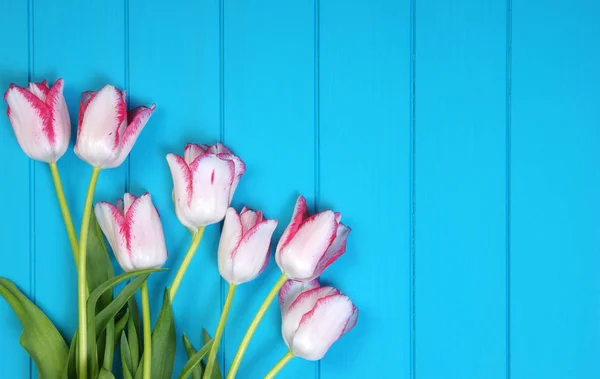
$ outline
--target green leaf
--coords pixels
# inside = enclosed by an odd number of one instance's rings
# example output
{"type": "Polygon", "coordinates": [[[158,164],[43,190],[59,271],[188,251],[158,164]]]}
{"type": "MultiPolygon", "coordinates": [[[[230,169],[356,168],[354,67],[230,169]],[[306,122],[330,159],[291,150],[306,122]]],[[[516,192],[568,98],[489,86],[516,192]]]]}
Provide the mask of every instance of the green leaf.
{"type": "MultiPolygon", "coordinates": [[[[128,334],[127,332],[128,337],[130,352],[132,364],[132,367],[137,368],[139,363],[140,345],[139,347],[138,335],[132,317],[130,317],[128,323],[128,334]]],[[[131,371],[135,373],[135,370],[131,371]]]]}
{"type": "MultiPolygon", "coordinates": [[[[184,333],[182,337],[183,339],[184,347],[185,347],[188,358],[188,360],[192,358],[192,357],[197,351],[195,348],[184,333]]],[[[192,377],[192,379],[202,379],[203,371],[203,366],[201,362],[195,367],[194,367],[191,373],[192,377]]]]}
{"type": "Polygon", "coordinates": [[[105,347],[102,369],[112,372],[114,353],[115,326],[114,320],[110,320],[105,330],[106,334],[105,343],[105,347]]]}
{"type": "Polygon", "coordinates": [[[152,335],[152,355],[151,378],[156,379],[172,378],[173,369],[176,351],[176,336],[175,331],[174,318],[168,289],[165,289],[163,304],[152,335]]]}
{"type": "Polygon", "coordinates": [[[144,269],[125,273],[108,280],[96,288],[89,296],[87,306],[89,315],[96,313],[91,311],[93,311],[99,299],[103,293],[111,289],[118,284],[133,277],[140,276],[127,285],[110,303],[99,312],[95,318],[96,334],[106,326],[107,321],[115,317],[118,312],[141,285],[146,280],[150,274],[156,272],[163,271],[166,269],[144,269]]]}
{"type": "MultiPolygon", "coordinates": [[[[103,235],[93,211],[91,212],[87,246],[87,278],[89,291],[92,292],[103,283],[114,277],[114,270],[105,244],[103,235]]],[[[104,292],[98,302],[99,309],[101,309],[108,305],[112,299],[112,292],[104,292]]]]}
{"type": "Polygon", "coordinates": [[[129,345],[124,331],[121,335],[121,343],[120,347],[122,364],[124,376],[126,378],[132,378],[131,374],[134,370],[132,365],[129,345]]]}
{"type": "MultiPolygon", "coordinates": [[[[135,374],[135,379],[142,379],[143,375],[143,363],[140,363],[138,366],[137,370],[135,374]]],[[[142,355],[141,359],[143,360],[143,352],[142,355]]]]}
{"type": "Polygon", "coordinates": [[[75,333],[71,341],[70,347],[68,353],[68,359],[66,364],[65,369],[64,375],[61,376],[64,378],[73,379],[77,379],[77,364],[76,360],[77,344],[78,332],[75,333]]]}
{"type": "Polygon", "coordinates": [[[100,371],[97,379],[115,379],[114,375],[109,371],[104,368],[103,367],[100,371]]]}
{"type": "MultiPolygon", "coordinates": [[[[222,374],[221,376],[220,368],[218,364],[215,364],[210,379],[222,379],[222,374]]],[[[212,341],[212,338],[208,332],[203,327],[202,332],[203,336],[203,340],[205,345],[212,341]]]]}
{"type": "Polygon", "coordinates": [[[128,304],[128,308],[130,311],[130,316],[133,320],[134,325],[137,332],[138,341],[141,341],[142,332],[141,325],[139,308],[138,308],[136,300],[134,296],[133,296],[129,299],[128,304]]]}
{"type": "Polygon", "coordinates": [[[125,327],[126,326],[130,316],[130,312],[128,307],[125,313],[115,324],[115,337],[114,346],[116,347],[120,340],[120,336],[125,327]]]}
{"type": "Polygon", "coordinates": [[[110,279],[100,285],[89,295],[87,304],[88,314],[88,362],[90,373],[90,377],[96,377],[98,370],[98,361],[97,344],[96,336],[102,332],[110,320],[113,320],[116,315],[129,299],[149,276],[152,272],[163,271],[160,269],[148,269],[129,272],[110,279]],[[139,276],[120,291],[118,295],[101,311],[96,316],[95,311],[97,302],[105,292],[110,290],[116,285],[134,276],[139,276]]]}
{"type": "Polygon", "coordinates": [[[91,377],[94,377],[98,375],[98,373],[101,360],[104,357],[106,345],[106,330],[111,322],[109,321],[106,328],[100,333],[97,339],[96,344],[97,357],[95,362],[93,362],[94,368],[94,372],[93,370],[94,376],[91,377]]]}
{"type": "Polygon", "coordinates": [[[63,379],[62,375],[67,364],[68,352],[67,344],[54,325],[42,311],[33,303],[18,289],[14,283],[7,279],[0,277],[0,294],[7,302],[11,307],[18,318],[23,328],[20,340],[21,344],[33,359],[38,369],[40,379],[63,379]]]}
{"type": "Polygon", "coordinates": [[[192,355],[184,367],[178,378],[181,379],[187,379],[192,373],[195,367],[198,365],[208,352],[212,345],[213,341],[209,341],[209,343],[204,345],[199,351],[192,355]]]}

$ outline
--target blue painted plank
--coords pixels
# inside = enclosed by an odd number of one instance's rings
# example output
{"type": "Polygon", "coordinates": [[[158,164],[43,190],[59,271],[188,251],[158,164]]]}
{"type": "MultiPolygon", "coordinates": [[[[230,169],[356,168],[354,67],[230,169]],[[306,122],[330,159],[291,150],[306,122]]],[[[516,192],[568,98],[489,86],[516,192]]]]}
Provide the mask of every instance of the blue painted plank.
{"type": "Polygon", "coordinates": [[[360,310],[357,326],[333,346],[320,365],[320,378],[409,378],[411,358],[410,323],[411,273],[411,195],[411,33],[410,1],[389,0],[320,1],[319,100],[320,121],[319,128],[319,209],[331,208],[342,213],[342,221],[353,229],[348,238],[347,253],[325,271],[323,281],[336,287],[351,297],[360,310]]]}
{"type": "Polygon", "coordinates": [[[600,376],[598,361],[600,354],[600,274],[600,235],[598,231],[600,224],[600,176],[598,165],[600,158],[600,70],[600,26],[598,22],[600,3],[591,1],[517,1],[513,2],[512,99],[512,136],[511,323],[511,337],[512,379],[535,378],[596,378],[600,376]]]}
{"type": "MultiPolygon", "coordinates": [[[[263,0],[250,3],[243,1],[225,1],[224,16],[224,101],[224,139],[247,164],[247,171],[234,198],[234,204],[238,210],[244,205],[264,211],[266,217],[279,219],[279,223],[271,247],[275,248],[277,240],[289,222],[297,196],[303,193],[311,202],[314,197],[314,32],[314,1],[283,2],[275,0],[263,0]]],[[[264,273],[254,281],[239,286],[226,330],[223,350],[228,368],[247,328],[264,298],[281,273],[275,262],[273,258],[264,273]]],[[[263,377],[269,370],[287,351],[281,335],[280,307],[274,302],[262,322],[248,350],[238,373],[239,378],[263,377]]],[[[296,359],[277,376],[283,378],[313,378],[316,364],[296,359]]]]}
{"type": "MultiPolygon", "coordinates": [[[[112,0],[97,2],[62,1],[60,7],[52,0],[35,0],[34,5],[34,76],[36,80],[48,79],[51,83],[61,76],[65,81],[65,96],[71,117],[73,142],[75,141],[77,120],[81,93],[87,90],[98,90],[108,83],[121,87],[124,83],[124,10],[122,0],[112,0]]],[[[35,208],[36,293],[39,305],[57,325],[69,342],[77,326],[77,285],[76,270],[47,164],[37,163],[35,169],[35,208]]],[[[79,159],[72,150],[73,143],[68,152],[58,163],[67,198],[77,231],[79,230],[84,200],[92,167],[79,159]]],[[[115,168],[101,172],[96,192],[95,201],[112,199],[122,192],[125,184],[125,167],[115,168]]]]}
{"type": "MultiPolygon", "coordinates": [[[[33,164],[20,148],[15,137],[6,113],[6,103],[2,97],[2,114],[0,118],[0,159],[2,163],[2,173],[5,179],[4,183],[0,188],[0,197],[4,199],[2,213],[9,217],[4,217],[0,225],[2,240],[2,264],[0,264],[0,276],[10,278],[26,295],[33,295],[30,281],[31,277],[30,273],[33,263],[30,259],[30,188],[29,184],[30,168],[33,164]]],[[[3,41],[4,46],[0,51],[0,89],[2,95],[11,82],[23,86],[27,85],[28,73],[28,3],[22,2],[0,2],[0,34],[11,37],[3,41]]],[[[0,355],[3,363],[2,376],[9,378],[28,378],[30,373],[30,359],[18,342],[22,328],[12,310],[3,299],[0,299],[0,355]]]]}
{"type": "MultiPolygon", "coordinates": [[[[220,140],[220,88],[219,1],[213,0],[171,2],[167,7],[163,1],[129,0],[129,82],[131,102],[134,106],[156,104],[156,110],[137,142],[130,157],[130,189],[137,194],[149,191],[161,215],[169,254],[167,263],[168,273],[152,276],[149,284],[152,318],[156,319],[160,309],[164,287],[170,284],[190,243],[190,235],[176,217],[171,196],[172,179],[165,157],[168,152],[182,155],[185,142],[212,144],[220,140]]],[[[220,226],[212,225],[207,228],[204,238],[175,298],[174,307],[178,337],[178,352],[175,372],[176,376],[187,361],[180,334],[184,331],[197,348],[200,344],[202,326],[214,333],[218,320],[221,301],[219,276],[216,264],[216,253],[220,226]]]]}
{"type": "Polygon", "coordinates": [[[416,272],[415,281],[416,330],[415,371],[418,379],[435,378],[455,379],[476,378],[496,379],[505,378],[507,357],[506,336],[507,319],[506,274],[506,204],[507,198],[506,167],[506,4],[504,0],[486,1],[466,0],[450,2],[431,0],[418,0],[416,12],[416,155],[415,162],[416,184],[416,272]]]}

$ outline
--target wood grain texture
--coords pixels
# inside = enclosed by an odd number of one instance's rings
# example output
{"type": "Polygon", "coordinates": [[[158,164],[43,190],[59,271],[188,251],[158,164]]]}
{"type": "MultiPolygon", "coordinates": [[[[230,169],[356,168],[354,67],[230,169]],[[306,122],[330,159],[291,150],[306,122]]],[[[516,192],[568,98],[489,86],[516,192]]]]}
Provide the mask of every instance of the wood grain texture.
{"type": "Polygon", "coordinates": [[[506,89],[506,1],[459,1],[453,2],[420,0],[416,4],[416,156],[415,160],[416,190],[416,271],[415,276],[416,378],[479,378],[498,379],[506,377],[507,354],[506,279],[507,198],[506,89]]]}
{"type": "Polygon", "coordinates": [[[342,213],[342,221],[351,228],[347,252],[324,273],[323,281],[338,288],[352,299],[359,308],[359,320],[355,329],[334,345],[320,366],[320,378],[351,377],[410,378],[411,348],[410,332],[411,262],[411,136],[411,28],[410,2],[354,0],[350,1],[320,1],[319,84],[319,209],[331,208],[342,213]]]}
{"type": "Polygon", "coordinates": [[[600,208],[600,173],[598,169],[600,134],[600,43],[597,38],[600,28],[597,22],[600,6],[597,2],[581,1],[555,1],[547,2],[514,0],[513,4],[512,97],[512,159],[511,324],[512,379],[542,377],[550,379],[574,378],[591,379],[600,375],[597,358],[600,354],[600,274],[600,236],[598,232],[600,208]]]}
{"type": "MultiPolygon", "coordinates": [[[[166,266],[170,268],[168,272],[151,278],[149,288],[151,299],[159,299],[165,286],[170,284],[191,241],[190,233],[179,222],[175,214],[172,199],[172,179],[165,157],[167,153],[182,154],[186,142],[213,144],[221,139],[220,124],[220,22],[219,1],[211,0],[174,2],[167,8],[162,1],[129,0],[129,41],[128,66],[131,106],[156,104],[157,108],[130,155],[129,186],[134,193],[150,192],[153,200],[161,215],[169,256],[166,266]]],[[[183,331],[197,348],[202,340],[201,331],[203,327],[213,333],[217,325],[221,303],[220,278],[216,266],[216,255],[220,225],[212,225],[207,228],[202,242],[173,303],[180,347],[183,331]]],[[[174,372],[179,373],[187,360],[184,349],[180,348],[174,372]]],[[[151,301],[151,314],[154,320],[160,311],[160,301],[151,301]]]]}
{"type": "MultiPolygon", "coordinates": [[[[2,167],[3,183],[0,187],[0,196],[5,199],[2,214],[11,216],[1,222],[0,235],[2,242],[0,276],[7,277],[14,281],[23,292],[30,296],[34,295],[33,277],[35,266],[30,242],[33,210],[33,194],[30,182],[33,164],[22,152],[16,140],[8,119],[3,112],[0,122],[0,159],[3,163],[2,167]]],[[[27,2],[0,2],[0,34],[14,36],[4,42],[4,48],[0,50],[0,88],[3,93],[11,82],[22,85],[27,83],[29,72],[29,22],[27,2]]],[[[0,355],[4,364],[3,375],[15,378],[30,378],[30,359],[19,343],[19,338],[22,328],[12,310],[4,300],[0,298],[0,355]]]]}
{"type": "MultiPolygon", "coordinates": [[[[253,2],[232,0],[224,2],[224,39],[223,43],[224,87],[224,141],[246,162],[247,170],[239,185],[233,204],[239,210],[244,205],[265,211],[265,217],[279,219],[275,237],[275,242],[290,221],[296,198],[300,193],[314,204],[314,70],[314,2],[306,0],[289,3],[274,0],[264,0],[253,2]]],[[[273,260],[258,280],[238,286],[222,349],[228,367],[247,328],[266,295],[282,273],[273,260]]],[[[269,370],[287,351],[280,332],[280,308],[275,300],[264,318],[238,372],[238,378],[263,377],[269,370]]],[[[281,377],[309,379],[315,377],[315,363],[295,359],[281,373],[281,377]]]]}

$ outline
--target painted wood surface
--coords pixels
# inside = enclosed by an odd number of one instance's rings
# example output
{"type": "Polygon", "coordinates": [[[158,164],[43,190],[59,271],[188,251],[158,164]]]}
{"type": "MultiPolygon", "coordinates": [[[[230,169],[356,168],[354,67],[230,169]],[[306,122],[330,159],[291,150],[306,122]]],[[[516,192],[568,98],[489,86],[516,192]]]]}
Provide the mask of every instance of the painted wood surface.
{"type": "MultiPolygon", "coordinates": [[[[227,143],[249,166],[233,199],[236,207],[247,204],[278,220],[277,238],[289,220],[296,195],[305,194],[312,210],[335,209],[352,229],[346,255],[328,269],[321,279],[348,294],[361,310],[356,329],[341,339],[321,362],[293,361],[277,377],[295,379],[373,378],[452,379],[600,378],[600,89],[600,3],[590,0],[452,0],[300,0],[295,2],[224,0],[129,0],[83,1],[18,0],[0,2],[0,32],[5,36],[0,55],[0,87],[62,77],[72,120],[77,118],[80,92],[111,83],[126,90],[131,107],[155,102],[158,108],[123,166],[102,173],[95,200],[114,200],[126,190],[138,194],[149,190],[163,218],[169,252],[168,268],[178,266],[190,237],[174,215],[166,152],[182,153],[184,142],[227,143]]],[[[0,156],[3,166],[0,275],[10,278],[40,305],[69,340],[76,327],[76,277],[47,165],[30,161],[20,150],[6,117],[0,118],[0,156]]],[[[219,226],[210,227],[174,304],[177,328],[198,345],[203,327],[215,330],[225,287],[215,268],[219,226]]],[[[260,278],[238,289],[218,359],[223,370],[228,367],[248,323],[279,272],[273,260],[260,278]]],[[[280,335],[279,307],[273,305],[261,325],[237,377],[261,378],[286,349],[280,335]]],[[[20,324],[6,303],[0,300],[0,360],[5,378],[37,378],[35,367],[19,344],[20,324]]],[[[58,163],[74,217],[79,221],[90,168],[70,151],[58,163]]],[[[173,271],[150,278],[150,295],[157,300],[173,271]]],[[[180,348],[175,371],[185,365],[185,355],[180,348]]],[[[157,315],[160,303],[154,302],[151,314],[157,315]]]]}

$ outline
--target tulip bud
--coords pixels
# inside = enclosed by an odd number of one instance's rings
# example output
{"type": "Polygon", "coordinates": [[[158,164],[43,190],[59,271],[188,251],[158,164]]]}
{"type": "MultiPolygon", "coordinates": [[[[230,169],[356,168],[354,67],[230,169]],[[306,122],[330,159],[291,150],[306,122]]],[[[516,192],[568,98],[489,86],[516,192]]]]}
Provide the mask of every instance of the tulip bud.
{"type": "Polygon", "coordinates": [[[279,241],[276,251],[276,262],[288,278],[303,281],[308,281],[320,276],[325,269],[346,251],[346,239],[351,229],[341,223],[341,214],[328,210],[309,216],[305,198],[300,196],[297,201],[291,221],[279,241]]]}
{"type": "Polygon", "coordinates": [[[164,264],[168,256],[162,227],[159,215],[151,200],[150,194],[147,193],[138,198],[126,192],[124,196],[124,201],[118,199],[117,206],[106,202],[97,203],[94,210],[97,220],[111,247],[120,266],[127,272],[142,269],[159,268],[164,264]]]}
{"type": "Polygon", "coordinates": [[[267,266],[269,259],[269,252],[272,235],[277,225],[277,220],[266,220],[261,211],[253,211],[244,206],[239,216],[233,207],[227,210],[219,245],[218,252],[219,271],[221,275],[228,283],[236,285],[250,281],[257,277],[267,266]]]}
{"type": "Polygon", "coordinates": [[[287,346],[295,355],[308,360],[318,360],[323,358],[333,343],[355,326],[358,315],[358,310],[347,296],[342,294],[336,289],[332,287],[319,287],[318,283],[310,282],[305,290],[298,295],[296,291],[302,284],[287,281],[280,293],[280,304],[290,304],[286,307],[282,305],[282,335],[287,346]]]}
{"type": "Polygon", "coordinates": [[[238,183],[245,170],[245,165],[240,158],[236,156],[224,145],[218,143],[212,146],[189,144],[185,145],[184,158],[174,154],[168,154],[167,159],[173,180],[173,197],[177,216],[182,224],[191,230],[195,231],[200,227],[219,222],[224,218],[238,183]]]}
{"type": "Polygon", "coordinates": [[[102,168],[111,168],[119,166],[126,158],[142,130],[155,109],[155,104],[149,108],[144,106],[138,107],[127,113],[125,93],[120,91],[112,85],[107,85],[98,92],[88,91],[82,94],[79,114],[77,139],[74,152],[83,160],[95,167],[102,168]]]}
{"type": "Polygon", "coordinates": [[[21,149],[31,158],[42,162],[51,163],[55,162],[65,153],[69,143],[71,129],[69,113],[63,94],[64,80],[59,78],[50,89],[46,80],[40,83],[30,83],[28,87],[24,88],[11,84],[5,93],[4,97],[8,105],[7,113],[21,149]]]}

